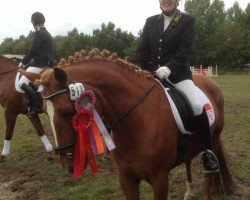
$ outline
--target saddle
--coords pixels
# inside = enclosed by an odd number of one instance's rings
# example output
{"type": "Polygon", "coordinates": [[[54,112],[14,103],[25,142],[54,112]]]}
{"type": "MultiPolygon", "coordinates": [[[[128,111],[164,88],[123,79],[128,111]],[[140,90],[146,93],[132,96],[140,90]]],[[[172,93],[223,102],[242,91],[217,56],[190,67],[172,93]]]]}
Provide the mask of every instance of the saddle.
{"type": "MultiPolygon", "coordinates": [[[[186,97],[182,92],[175,88],[169,83],[165,80],[161,80],[160,82],[164,88],[165,92],[166,95],[170,104],[171,109],[177,125],[181,133],[181,140],[177,148],[178,148],[178,156],[179,158],[180,154],[185,154],[186,151],[188,146],[188,137],[189,135],[193,135],[196,131],[194,120],[194,116],[192,108],[190,103],[186,97]]],[[[213,111],[212,105],[209,100],[203,92],[197,87],[197,92],[203,103],[209,120],[209,124],[210,126],[214,123],[215,119],[214,109],[213,111]]]]}
{"type": "MultiPolygon", "coordinates": [[[[191,135],[195,133],[194,118],[193,111],[190,103],[184,94],[180,91],[172,86],[171,84],[164,80],[162,80],[161,83],[164,88],[165,92],[166,95],[170,104],[171,109],[177,125],[181,133],[185,135],[186,134],[191,135]]],[[[205,94],[197,87],[196,86],[197,92],[197,93],[199,97],[203,103],[208,117],[210,127],[211,126],[212,126],[215,120],[215,116],[213,108],[211,103],[205,94]]]]}
{"type": "Polygon", "coordinates": [[[180,118],[181,122],[178,122],[178,124],[182,122],[183,126],[182,131],[181,132],[185,134],[186,133],[190,133],[190,134],[195,132],[194,120],[193,115],[193,111],[190,103],[186,97],[182,92],[171,86],[171,87],[166,88],[166,91],[172,100],[172,104],[171,108],[173,109],[174,104],[177,110],[175,110],[173,111],[179,113],[180,118]],[[185,131],[183,131],[184,128],[185,131]]]}

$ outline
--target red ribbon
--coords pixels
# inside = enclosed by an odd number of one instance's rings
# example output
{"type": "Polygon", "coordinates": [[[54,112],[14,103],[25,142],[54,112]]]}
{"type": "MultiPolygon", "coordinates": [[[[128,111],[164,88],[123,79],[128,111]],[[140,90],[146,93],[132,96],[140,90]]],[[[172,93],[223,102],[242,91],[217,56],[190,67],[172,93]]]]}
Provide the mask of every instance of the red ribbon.
{"type": "Polygon", "coordinates": [[[93,121],[93,115],[92,111],[83,108],[76,113],[72,120],[72,124],[76,132],[76,142],[74,152],[74,169],[73,176],[76,178],[80,178],[80,177],[84,171],[86,167],[88,161],[93,175],[97,173],[98,169],[95,160],[91,147],[90,141],[88,133],[88,128],[90,128],[91,124],[93,121]]]}

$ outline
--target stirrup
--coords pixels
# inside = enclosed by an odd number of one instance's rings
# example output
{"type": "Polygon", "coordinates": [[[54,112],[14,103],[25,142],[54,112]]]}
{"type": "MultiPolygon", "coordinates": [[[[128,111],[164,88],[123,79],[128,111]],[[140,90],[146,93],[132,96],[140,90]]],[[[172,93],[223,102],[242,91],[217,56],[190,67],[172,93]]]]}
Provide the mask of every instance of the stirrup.
{"type": "Polygon", "coordinates": [[[204,167],[202,167],[203,169],[202,171],[204,174],[217,173],[221,170],[220,169],[219,162],[216,155],[213,153],[214,152],[208,149],[204,150],[206,151],[202,151],[201,155],[200,164],[201,165],[204,167]],[[218,166],[218,169],[216,170],[206,170],[204,166],[203,163],[203,158],[204,154],[205,154],[208,153],[212,154],[216,161],[218,166]]]}
{"type": "Polygon", "coordinates": [[[41,108],[29,108],[28,113],[27,111],[27,116],[29,116],[29,117],[37,115],[43,113],[43,109],[41,108]]]}

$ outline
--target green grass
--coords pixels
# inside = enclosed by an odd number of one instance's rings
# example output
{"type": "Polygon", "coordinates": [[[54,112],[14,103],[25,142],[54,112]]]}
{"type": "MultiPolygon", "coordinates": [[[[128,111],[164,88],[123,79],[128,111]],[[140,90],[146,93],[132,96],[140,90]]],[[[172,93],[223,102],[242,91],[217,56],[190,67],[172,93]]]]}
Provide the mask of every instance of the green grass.
{"type": "MultiPolygon", "coordinates": [[[[28,119],[24,116],[19,116],[17,122],[12,143],[11,153],[6,162],[0,163],[0,189],[2,184],[9,184],[7,188],[10,192],[15,193],[18,199],[33,200],[31,199],[60,200],[123,200],[124,197],[119,186],[117,171],[114,166],[102,162],[100,158],[96,158],[100,172],[95,176],[91,175],[90,170],[86,170],[84,176],[79,180],[74,180],[64,171],[60,169],[59,162],[47,163],[45,161],[46,154],[43,146],[39,138],[35,133],[35,131],[28,119]]],[[[215,79],[222,88],[225,98],[225,126],[223,131],[222,138],[224,145],[229,157],[230,168],[238,190],[236,196],[222,198],[222,200],[228,200],[249,199],[250,195],[250,147],[249,149],[250,140],[250,76],[230,75],[225,75],[215,79]]],[[[172,170],[170,177],[169,199],[174,200],[182,199],[186,189],[185,185],[186,177],[184,166],[179,166],[172,170]]],[[[193,171],[194,175],[195,193],[198,199],[202,199],[204,188],[204,183],[203,176],[200,170],[199,161],[199,156],[194,161],[193,171]]],[[[142,200],[149,200],[153,199],[152,189],[147,183],[142,182],[140,190],[142,200]]],[[[42,121],[51,141],[54,141],[47,116],[42,115],[42,121]]],[[[4,141],[5,123],[1,108],[0,121],[0,128],[1,130],[0,141],[4,141]]]]}

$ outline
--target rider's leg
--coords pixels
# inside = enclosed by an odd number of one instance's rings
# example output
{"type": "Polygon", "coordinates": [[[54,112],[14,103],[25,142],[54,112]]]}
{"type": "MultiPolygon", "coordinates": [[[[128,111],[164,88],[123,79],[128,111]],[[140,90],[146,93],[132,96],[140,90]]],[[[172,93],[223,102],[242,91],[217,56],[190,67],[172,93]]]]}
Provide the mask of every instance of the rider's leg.
{"type": "Polygon", "coordinates": [[[185,80],[175,84],[173,84],[176,88],[183,92],[189,101],[193,110],[194,114],[194,119],[197,132],[200,136],[201,140],[202,150],[204,151],[203,156],[203,163],[205,170],[211,171],[216,170],[218,170],[218,165],[217,160],[215,156],[212,152],[212,147],[210,129],[208,118],[203,104],[200,100],[196,90],[194,84],[192,80],[185,80]]]}
{"type": "MultiPolygon", "coordinates": [[[[31,108],[27,114],[28,115],[34,115],[42,112],[42,103],[40,101],[39,96],[38,98],[37,93],[29,84],[30,80],[28,79],[24,76],[23,75],[19,81],[19,85],[22,90],[27,94],[28,99],[31,104],[31,108]]],[[[41,68],[35,67],[28,67],[28,69],[26,71],[37,73],[39,73],[43,70],[41,68]]]]}
{"type": "Polygon", "coordinates": [[[32,87],[28,85],[25,83],[24,82],[21,86],[21,89],[23,89],[27,95],[29,100],[31,104],[31,108],[27,114],[28,115],[35,115],[35,114],[43,112],[42,111],[42,106],[40,102],[39,98],[36,93],[32,88],[32,87]]]}

